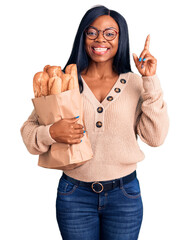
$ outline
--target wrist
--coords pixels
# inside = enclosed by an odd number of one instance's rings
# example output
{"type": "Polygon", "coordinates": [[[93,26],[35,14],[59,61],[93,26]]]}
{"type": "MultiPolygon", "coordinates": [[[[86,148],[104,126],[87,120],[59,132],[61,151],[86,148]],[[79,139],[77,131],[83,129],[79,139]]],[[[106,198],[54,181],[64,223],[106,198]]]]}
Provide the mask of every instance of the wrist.
{"type": "Polygon", "coordinates": [[[143,83],[143,87],[145,91],[145,92],[149,92],[150,94],[150,92],[160,90],[161,88],[160,82],[158,77],[156,73],[155,75],[149,76],[144,76],[142,77],[143,83]]]}
{"type": "Polygon", "coordinates": [[[49,127],[49,131],[51,138],[55,140],[55,133],[53,124],[49,127]]]}
{"type": "Polygon", "coordinates": [[[140,77],[151,77],[156,75],[156,73],[148,75],[143,75],[140,77]]]}

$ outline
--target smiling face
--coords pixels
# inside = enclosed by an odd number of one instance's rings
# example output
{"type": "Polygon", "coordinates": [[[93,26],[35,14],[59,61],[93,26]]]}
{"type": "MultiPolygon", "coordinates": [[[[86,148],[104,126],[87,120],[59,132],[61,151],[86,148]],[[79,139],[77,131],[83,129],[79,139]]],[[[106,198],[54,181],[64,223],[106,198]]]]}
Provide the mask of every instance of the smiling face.
{"type": "MultiPolygon", "coordinates": [[[[88,55],[91,59],[92,61],[97,62],[113,61],[113,59],[117,52],[118,48],[119,36],[119,32],[116,36],[115,39],[114,39],[110,41],[105,39],[102,31],[106,29],[111,27],[117,31],[118,33],[119,31],[119,27],[117,23],[111,16],[107,15],[104,15],[99,17],[89,25],[99,30],[101,30],[97,38],[93,40],[88,38],[89,37],[85,36],[85,49],[88,55]]],[[[110,34],[108,33],[107,37],[110,34]]],[[[93,34],[93,32],[90,33],[93,34]]]]}

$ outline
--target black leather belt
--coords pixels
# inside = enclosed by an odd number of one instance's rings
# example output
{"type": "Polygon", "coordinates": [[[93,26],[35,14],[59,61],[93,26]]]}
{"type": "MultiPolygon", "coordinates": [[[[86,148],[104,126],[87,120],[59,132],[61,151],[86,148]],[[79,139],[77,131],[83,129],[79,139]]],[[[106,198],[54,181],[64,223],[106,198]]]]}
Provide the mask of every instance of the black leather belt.
{"type": "Polygon", "coordinates": [[[106,181],[102,181],[86,182],[82,181],[72,178],[71,177],[67,175],[63,172],[62,177],[63,178],[69,181],[78,186],[82,186],[84,187],[91,188],[94,192],[99,193],[103,192],[101,191],[106,191],[114,189],[116,187],[120,186],[120,183],[122,180],[123,184],[123,185],[127,183],[128,183],[136,178],[136,169],[135,171],[128,175],[124,177],[112,180],[106,181]]]}

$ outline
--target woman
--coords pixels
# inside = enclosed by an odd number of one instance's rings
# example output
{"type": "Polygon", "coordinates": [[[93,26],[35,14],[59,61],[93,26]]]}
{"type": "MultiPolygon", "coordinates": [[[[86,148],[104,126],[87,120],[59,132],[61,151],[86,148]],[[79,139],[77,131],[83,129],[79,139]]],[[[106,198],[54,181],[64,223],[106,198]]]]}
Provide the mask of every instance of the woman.
{"type": "Polygon", "coordinates": [[[167,135],[169,123],[166,104],[163,99],[163,94],[156,71],[157,60],[150,54],[149,49],[150,36],[147,36],[144,48],[139,58],[134,53],[133,57],[135,64],[141,76],[132,72],[130,65],[128,27],[125,19],[118,13],[103,6],[97,6],[87,11],[82,19],[77,32],[71,55],[63,71],[67,65],[73,63],[77,63],[80,91],[83,99],[84,113],[84,123],[85,127],[77,123],[78,118],[65,119],[48,126],[39,126],[35,110],[21,128],[22,137],[29,151],[33,154],[40,154],[47,151],[50,145],[56,142],[60,142],[72,144],[77,144],[81,142],[83,135],[87,130],[93,152],[93,158],[81,166],[71,170],[64,170],[59,182],[56,203],[56,217],[63,240],[77,239],[90,240],[117,240],[137,240],[143,217],[143,207],[139,182],[136,175],[137,162],[144,160],[144,154],[140,149],[137,142],[137,135],[148,145],[156,147],[163,143],[167,135]]]}

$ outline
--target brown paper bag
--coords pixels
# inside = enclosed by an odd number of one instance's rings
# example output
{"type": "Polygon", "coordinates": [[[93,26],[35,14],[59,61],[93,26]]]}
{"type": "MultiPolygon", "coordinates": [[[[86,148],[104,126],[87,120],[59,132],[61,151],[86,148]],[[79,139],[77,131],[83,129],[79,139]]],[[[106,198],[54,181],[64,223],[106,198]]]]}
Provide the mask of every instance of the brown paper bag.
{"type": "MultiPolygon", "coordinates": [[[[33,104],[36,112],[38,116],[38,120],[41,125],[48,125],[56,122],[64,118],[71,118],[76,116],[80,116],[77,122],[84,126],[83,115],[83,107],[82,98],[80,94],[79,89],[75,88],[58,94],[45,96],[40,97],[32,99],[33,104]]],[[[64,170],[68,169],[72,169],[77,167],[81,165],[90,160],[93,156],[91,145],[89,140],[87,132],[83,136],[81,144],[75,144],[55,143],[51,145],[49,150],[45,153],[39,155],[38,164],[39,166],[47,168],[64,170]]]]}

